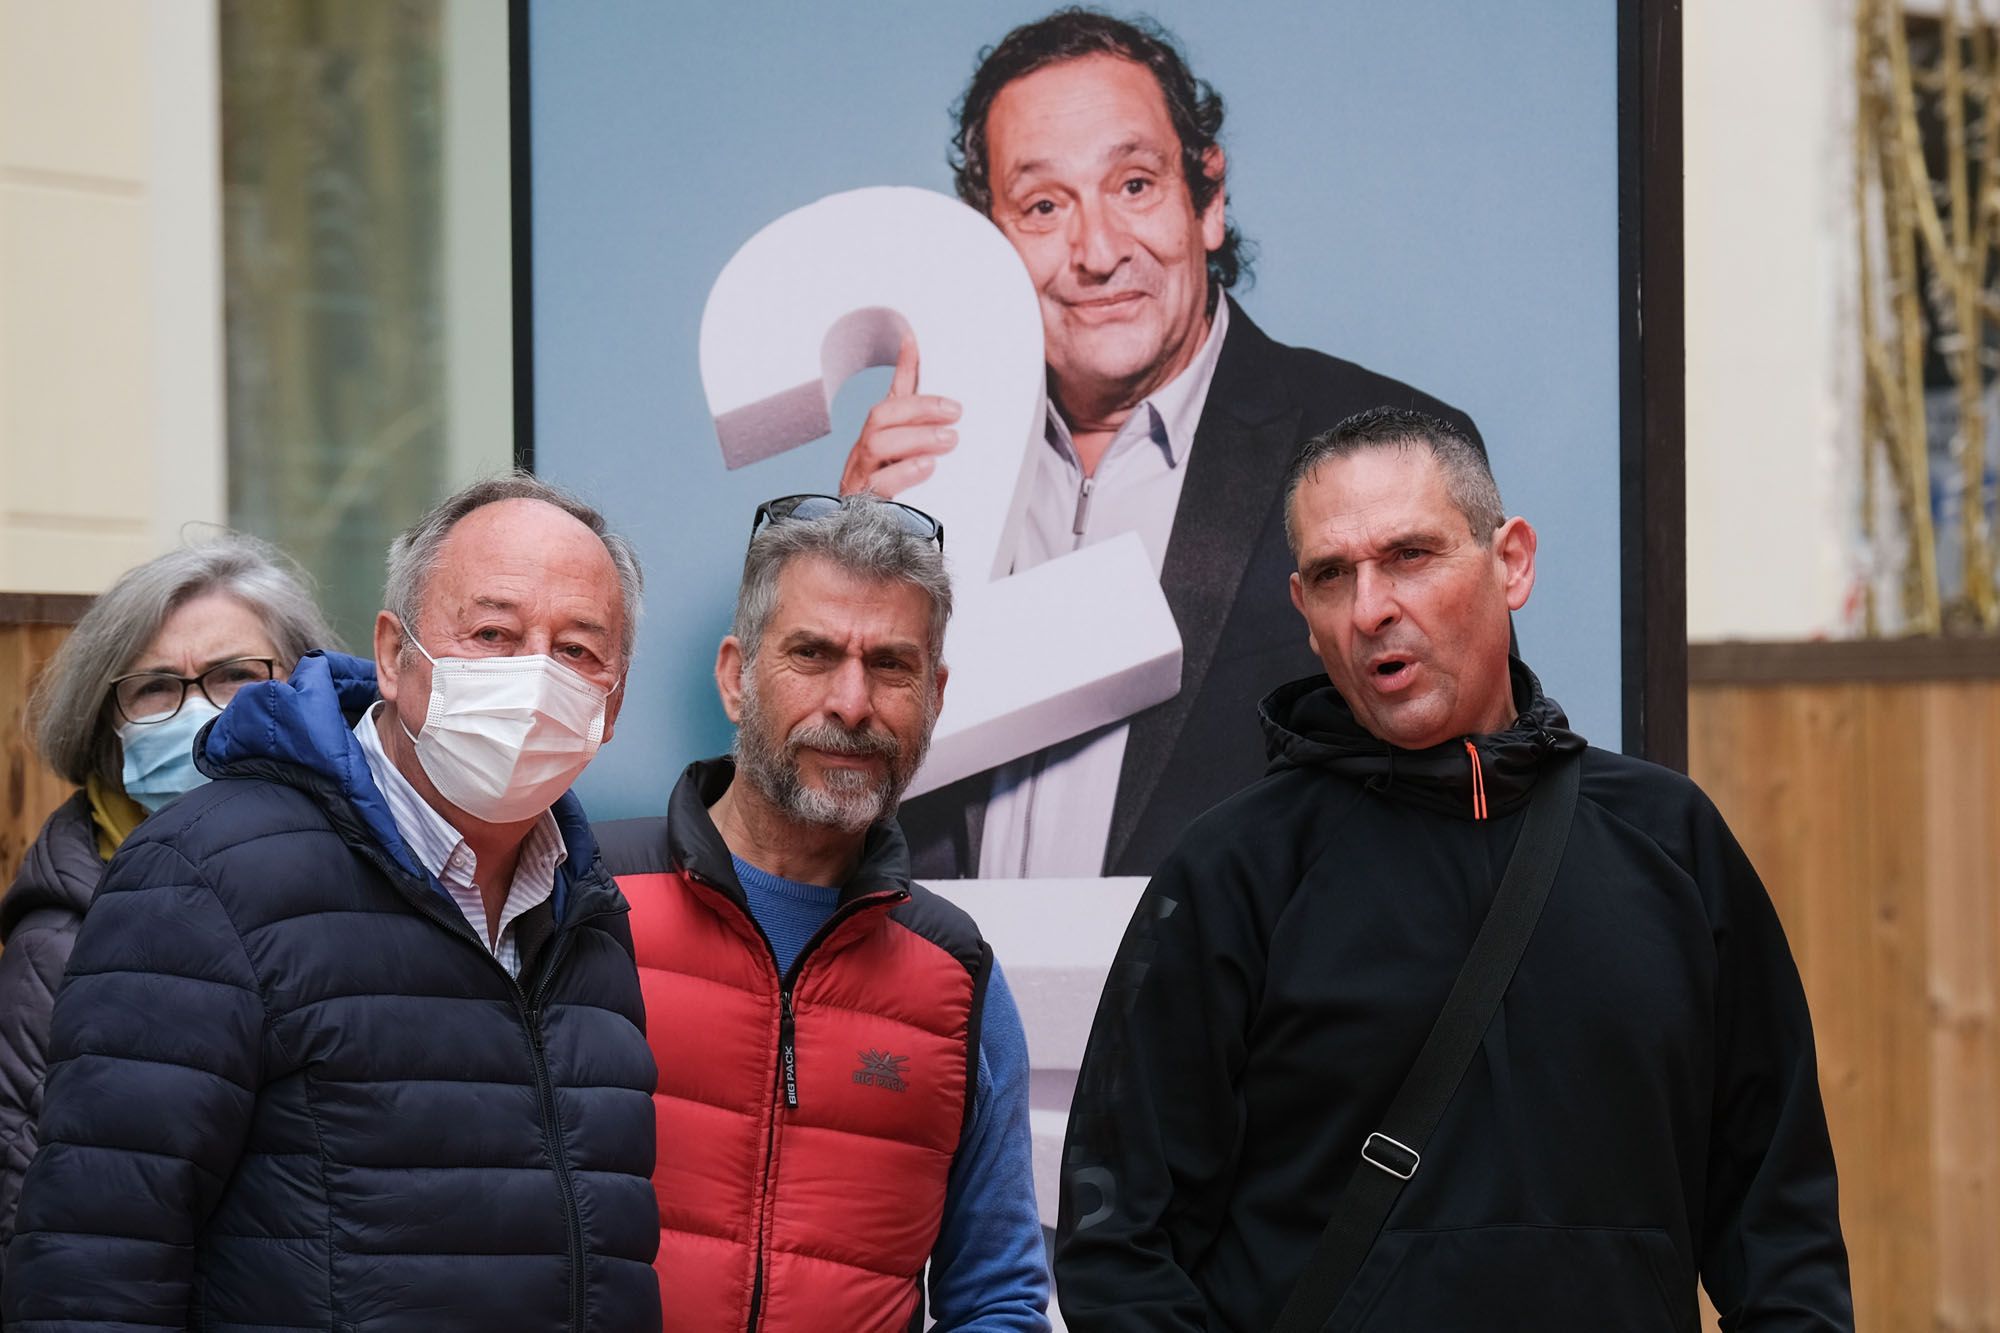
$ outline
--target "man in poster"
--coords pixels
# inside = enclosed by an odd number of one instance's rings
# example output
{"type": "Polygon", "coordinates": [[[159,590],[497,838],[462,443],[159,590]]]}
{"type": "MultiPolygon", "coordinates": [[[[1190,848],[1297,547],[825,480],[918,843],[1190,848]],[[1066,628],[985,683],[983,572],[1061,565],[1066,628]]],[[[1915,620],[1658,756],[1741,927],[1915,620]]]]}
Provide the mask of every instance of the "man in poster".
{"type": "MultiPolygon", "coordinates": [[[[1245,270],[1241,238],[1226,217],[1226,160],[1219,138],[1224,106],[1156,26],[1069,8],[1013,30],[983,58],[960,105],[952,158],[960,198],[989,216],[1020,252],[1042,302],[1051,411],[1024,521],[1010,534],[1016,572],[1123,532],[1137,532],[1155,564],[1184,645],[1179,694],[1136,715],[910,801],[901,814],[918,874],[996,878],[1149,874],[1186,823],[1263,771],[1261,741],[1244,719],[1271,685],[1313,669],[1313,658],[1283,599],[1268,594],[1290,571],[1277,484],[1299,443],[1353,412],[1381,404],[1437,412],[1478,438],[1468,418],[1417,390],[1346,361],[1272,342],[1225,293],[1245,270]]],[[[888,397],[873,409],[843,473],[841,490],[892,494],[927,477],[955,440],[956,403],[918,392],[918,348],[906,344],[888,397]]]]}

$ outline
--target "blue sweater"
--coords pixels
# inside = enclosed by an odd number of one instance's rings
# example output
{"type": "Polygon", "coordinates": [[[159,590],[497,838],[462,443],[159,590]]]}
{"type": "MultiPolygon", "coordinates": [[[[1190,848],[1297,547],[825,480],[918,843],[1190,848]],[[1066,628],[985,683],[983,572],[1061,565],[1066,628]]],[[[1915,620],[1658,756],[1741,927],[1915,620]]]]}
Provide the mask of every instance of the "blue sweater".
{"type": "MultiPolygon", "coordinates": [[[[1018,1012],[996,959],[985,992],[972,1123],[949,1172],[942,1223],[929,1274],[931,1314],[937,1329],[985,1333],[1040,1333],[1050,1327],[1046,1316],[1049,1287],[1041,1225],[1034,1204],[1028,1101],[1029,1062],[1026,1042],[1018,1012]]],[[[839,890],[780,878],[732,856],[750,912],[771,943],[781,971],[786,971],[836,907],[839,890]]]]}

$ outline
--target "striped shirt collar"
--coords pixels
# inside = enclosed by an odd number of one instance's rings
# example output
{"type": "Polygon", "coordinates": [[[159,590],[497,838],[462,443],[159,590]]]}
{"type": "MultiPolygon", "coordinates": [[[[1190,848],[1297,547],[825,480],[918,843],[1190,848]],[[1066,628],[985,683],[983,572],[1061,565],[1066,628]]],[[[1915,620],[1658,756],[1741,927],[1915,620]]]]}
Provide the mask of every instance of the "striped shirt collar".
{"type": "Polygon", "coordinates": [[[510,972],[518,977],[520,962],[513,927],[519,916],[551,898],[557,870],[567,858],[567,849],[552,813],[546,810],[532,826],[521,847],[517,867],[501,912],[497,942],[490,943],[483,897],[473,880],[476,856],[461,834],[422,797],[386,754],[376,724],[376,714],[385,704],[380,700],[363,714],[354,731],[375,783],[387,803],[400,835],[416,858],[443,884],[478,936],[510,972]]]}

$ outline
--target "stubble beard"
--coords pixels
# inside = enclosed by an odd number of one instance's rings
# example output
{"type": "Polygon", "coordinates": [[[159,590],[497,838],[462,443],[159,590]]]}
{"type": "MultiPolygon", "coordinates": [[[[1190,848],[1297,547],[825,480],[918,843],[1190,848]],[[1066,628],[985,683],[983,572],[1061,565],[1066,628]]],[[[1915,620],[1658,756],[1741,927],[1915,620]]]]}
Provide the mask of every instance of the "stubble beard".
{"type": "Polygon", "coordinates": [[[845,728],[836,723],[801,724],[782,740],[774,737],[757,692],[753,671],[743,672],[740,718],[732,753],[738,769],[772,805],[799,823],[857,834],[894,814],[906,788],[926,757],[937,711],[928,706],[920,736],[908,751],[894,735],[883,731],[845,728]],[[885,770],[880,776],[864,770],[833,768],[824,773],[824,788],[807,783],[797,756],[805,748],[846,755],[883,757],[885,770]]]}

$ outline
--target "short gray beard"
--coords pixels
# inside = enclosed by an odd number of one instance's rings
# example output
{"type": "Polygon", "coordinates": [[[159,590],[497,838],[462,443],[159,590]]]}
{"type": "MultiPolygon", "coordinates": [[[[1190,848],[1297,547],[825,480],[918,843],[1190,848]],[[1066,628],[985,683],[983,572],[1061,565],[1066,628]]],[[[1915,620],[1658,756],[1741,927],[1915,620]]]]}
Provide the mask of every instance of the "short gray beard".
{"type": "Polygon", "coordinates": [[[773,736],[758,695],[753,671],[746,668],[742,674],[741,717],[731,752],[738,768],[771,804],[801,824],[857,834],[894,815],[906,787],[925,759],[936,717],[935,706],[927,706],[924,727],[910,754],[891,733],[866,729],[849,729],[832,722],[800,725],[781,741],[773,736]],[[798,752],[805,747],[838,754],[883,756],[887,772],[880,778],[860,771],[835,769],[826,773],[826,790],[807,785],[799,767],[798,752]]]}

